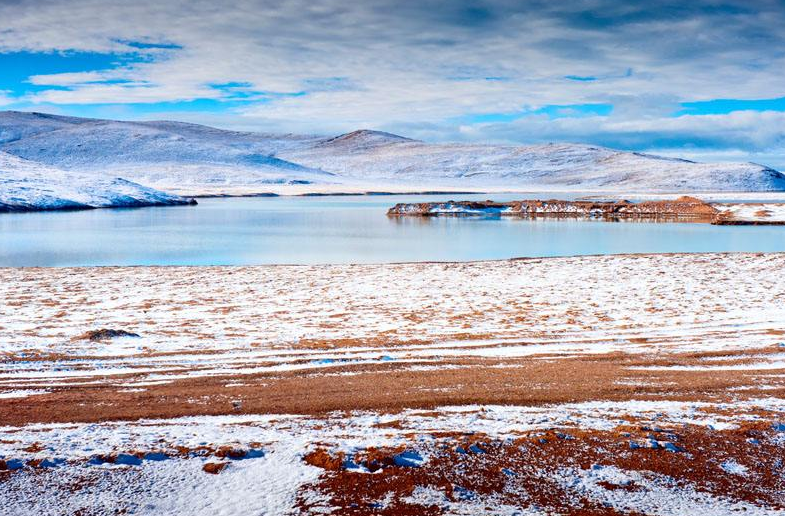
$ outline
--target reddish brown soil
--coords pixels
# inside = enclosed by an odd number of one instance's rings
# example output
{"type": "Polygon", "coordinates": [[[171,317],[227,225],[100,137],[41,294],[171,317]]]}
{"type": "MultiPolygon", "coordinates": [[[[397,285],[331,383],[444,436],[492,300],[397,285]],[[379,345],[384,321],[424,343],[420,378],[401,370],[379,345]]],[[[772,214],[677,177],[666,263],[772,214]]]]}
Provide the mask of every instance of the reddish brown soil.
{"type": "MultiPolygon", "coordinates": [[[[370,450],[354,456],[353,461],[377,472],[372,475],[354,473],[342,467],[343,455],[330,455],[329,450],[319,449],[306,457],[306,461],[325,470],[319,481],[310,488],[325,495],[341,514],[359,515],[370,514],[403,515],[444,514],[443,507],[408,504],[405,499],[413,493],[416,486],[433,488],[443,493],[450,502],[466,500],[468,492],[477,499],[492,495],[495,503],[523,507],[537,506],[551,513],[576,516],[618,514],[613,509],[565,489],[555,478],[572,476],[567,470],[587,470],[593,467],[613,466],[626,470],[656,473],[674,479],[676,485],[688,485],[717,497],[725,497],[775,509],[785,509],[785,481],[770,472],[780,470],[782,457],[779,445],[768,440],[773,434],[770,424],[756,422],[735,430],[718,432],[706,427],[692,426],[666,430],[639,425],[608,431],[535,432],[514,440],[499,441],[477,434],[442,436],[427,446],[420,442],[412,445],[431,458],[424,467],[395,466],[392,458],[400,449],[370,450]],[[719,465],[730,458],[748,467],[747,476],[741,477],[724,472],[719,465]],[[663,448],[633,448],[630,443],[647,443],[653,438],[661,443],[673,443],[680,451],[669,451],[663,448]],[[378,501],[389,500],[387,506],[379,507],[378,501]]],[[[619,485],[605,482],[599,484],[606,489],[636,491],[645,489],[634,482],[619,485]]],[[[308,496],[303,496],[299,507],[304,511],[309,510],[308,496]]]]}
{"type": "MultiPolygon", "coordinates": [[[[51,385],[3,384],[8,389],[49,389],[50,393],[1,400],[0,426],[55,422],[86,422],[250,413],[294,413],[321,416],[328,412],[367,409],[394,414],[403,409],[430,410],[443,405],[537,405],[603,400],[669,400],[730,401],[764,397],[785,398],[785,370],[640,370],[638,366],[735,365],[761,362],[761,356],[782,353],[781,325],[776,318],[768,327],[743,330],[751,342],[768,342],[766,349],[674,353],[668,337],[638,329],[628,340],[636,354],[620,353],[491,358],[440,357],[437,362],[350,363],[290,372],[196,376],[163,384],[146,384],[143,391],[128,392],[129,382],[150,379],[145,372],[90,378],[95,384],[63,379],[51,385]]],[[[494,502],[523,507],[537,505],[557,514],[617,514],[597,501],[576,496],[554,480],[556,472],[570,469],[577,473],[597,464],[666,475],[705,492],[783,509],[785,482],[781,475],[782,445],[772,445],[771,413],[760,421],[729,432],[691,425],[660,432],[627,419],[628,426],[611,431],[552,430],[525,434],[504,441],[477,434],[436,434],[429,445],[426,436],[405,434],[408,444],[430,457],[426,468],[396,467],[393,457],[405,448],[368,449],[351,458],[376,474],[349,473],[343,466],[348,456],[324,443],[303,459],[325,472],[309,489],[323,493],[341,514],[442,514],[444,507],[411,505],[404,500],[417,486],[438,489],[450,502],[472,493],[480,497],[495,494],[494,502]],[[645,442],[650,435],[683,448],[682,452],[630,447],[630,442],[645,442]],[[729,457],[749,468],[747,478],[727,474],[718,466],[729,457]],[[477,444],[485,453],[459,453],[477,444]],[[372,505],[387,497],[392,501],[386,506],[372,505]]],[[[559,339],[558,328],[574,324],[577,338],[595,329],[637,330],[613,302],[597,305],[597,290],[621,276],[624,285],[638,285],[623,275],[652,258],[630,257],[614,269],[614,277],[597,283],[559,280],[547,289],[590,290],[589,295],[563,303],[533,303],[525,300],[526,289],[499,297],[485,307],[490,315],[509,308],[509,317],[486,326],[475,305],[453,312],[440,310],[437,295],[419,308],[396,311],[398,317],[421,327],[445,322],[465,333],[448,335],[433,333],[379,334],[368,338],[352,333],[352,314],[358,309],[349,303],[318,323],[347,329],[337,338],[304,339],[280,345],[282,349],[319,350],[359,347],[381,348],[480,338],[559,339]],[[533,326],[516,326],[518,319],[542,321],[533,326]]],[[[635,293],[652,301],[637,308],[640,313],[656,313],[659,320],[671,322],[681,313],[695,313],[695,323],[712,322],[715,315],[780,302],[782,285],[773,281],[781,265],[764,265],[748,277],[751,284],[767,285],[768,291],[749,291],[748,287],[705,289],[733,275],[745,277],[737,260],[713,256],[689,258],[706,264],[699,274],[713,274],[692,291],[673,287],[678,302],[662,303],[667,296],[653,289],[635,293]],[[689,304],[708,298],[717,301],[700,312],[689,304]],[[732,292],[739,305],[717,298],[724,292],[732,292]],[[751,292],[766,304],[744,304],[751,292]]],[[[138,331],[214,341],[217,337],[198,327],[200,319],[217,312],[226,324],[219,333],[227,337],[270,321],[247,312],[242,318],[230,295],[216,302],[213,289],[206,296],[196,295],[186,303],[206,307],[187,322],[175,317],[171,326],[138,331]]],[[[224,446],[217,442],[191,448],[159,444],[172,458],[206,460],[205,474],[220,474],[230,461],[245,457],[251,449],[265,449],[260,443],[224,446]]],[[[9,372],[56,361],[74,369],[89,368],[79,356],[33,351],[1,357],[9,372]]],[[[179,311],[185,304],[163,297],[142,302],[129,320],[113,327],[135,329],[148,309],[179,311]]],[[[17,288],[6,322],[21,309],[48,304],[17,288]]],[[[209,361],[212,349],[169,351],[140,350],[143,357],[190,355],[209,361]]],[[[69,293],[84,287],[83,276],[105,274],[87,268],[59,281],[69,293]]],[[[734,320],[701,332],[686,349],[710,349],[700,339],[712,339],[734,320]]],[[[19,327],[30,343],[58,324],[43,319],[36,328],[19,327]]],[[[405,430],[404,422],[393,419],[377,426],[379,433],[405,430]]],[[[641,485],[602,483],[603,489],[636,493],[641,485]]],[[[76,327],[79,331],[62,332],[63,340],[101,326],[102,322],[76,327]]],[[[530,269],[514,269],[510,274],[539,274],[538,260],[529,260],[530,269]]],[[[30,466],[24,473],[44,477],[56,469],[30,466]]],[[[306,512],[315,499],[304,490],[299,507],[306,512]]],[[[34,271],[19,283],[29,286],[47,271],[34,271]]],[[[81,310],[101,302],[81,300],[68,310],[81,310]]],[[[445,264],[446,276],[472,265],[445,264]]],[[[248,341],[248,349],[269,347],[262,338],[248,341]]],[[[593,263],[588,257],[571,270],[587,270],[593,263]]],[[[314,313],[295,312],[305,325],[314,313]]],[[[657,268],[653,274],[668,279],[668,268],[657,268]]],[[[20,472],[0,471],[0,482],[20,472]]],[[[156,277],[154,290],[177,291],[170,285],[161,288],[156,277]]],[[[72,300],[64,295],[52,314],[72,300]]],[[[37,453],[41,444],[28,445],[26,453],[37,453]]],[[[145,452],[133,449],[123,452],[141,458],[145,452]]],[[[108,453],[103,459],[113,463],[118,455],[108,453]]],[[[375,313],[387,314],[380,300],[375,313]]],[[[201,361],[190,357],[191,364],[198,370],[201,361]]],[[[229,268],[219,273],[229,275],[240,272],[229,268]]],[[[196,272],[187,281],[202,281],[196,272]]],[[[262,359],[249,366],[270,365],[262,359]]],[[[674,259],[673,270],[683,262],[674,259]]],[[[5,436],[14,439],[13,428],[5,436]]]]}
{"type": "MultiPolygon", "coordinates": [[[[29,423],[122,420],[145,418],[165,418],[189,415],[216,415],[244,413],[285,413],[322,414],[336,410],[369,409],[394,412],[406,408],[428,409],[444,405],[465,404],[501,404],[536,405],[597,400],[660,399],[705,400],[727,399],[729,388],[755,385],[761,372],[749,371],[650,371],[628,369],[633,366],[694,364],[697,359],[718,354],[689,353],[656,359],[619,354],[550,360],[455,360],[442,364],[460,367],[421,371],[400,370],[397,365],[345,366],[339,371],[356,373],[351,375],[329,375],[301,372],[194,378],[148,387],[144,392],[125,392],[112,384],[59,387],[50,394],[3,400],[0,406],[0,422],[9,426],[29,423]],[[230,386],[232,381],[242,382],[240,386],[230,386]]],[[[765,383],[776,388],[765,391],[767,396],[785,396],[785,376],[782,371],[766,371],[765,383]]],[[[735,393],[753,396],[761,394],[753,389],[735,393]]],[[[748,360],[740,353],[734,363],[748,360]]]]}

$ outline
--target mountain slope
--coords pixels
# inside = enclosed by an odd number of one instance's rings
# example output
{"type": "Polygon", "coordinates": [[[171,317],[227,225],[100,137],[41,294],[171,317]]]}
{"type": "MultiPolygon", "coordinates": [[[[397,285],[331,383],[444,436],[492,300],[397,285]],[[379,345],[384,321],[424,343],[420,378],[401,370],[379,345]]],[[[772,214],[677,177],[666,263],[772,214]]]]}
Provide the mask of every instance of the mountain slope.
{"type": "Polygon", "coordinates": [[[19,140],[40,134],[55,131],[60,129],[72,127],[80,124],[96,122],[92,119],[69,117],[39,113],[33,113],[9,111],[2,111],[0,114],[0,145],[19,140]]]}
{"type": "Polygon", "coordinates": [[[0,212],[9,211],[20,211],[150,206],[188,204],[186,199],[150,188],[119,178],[101,177],[56,169],[0,152],[0,212]]]}
{"type": "Polygon", "coordinates": [[[283,158],[338,174],[344,177],[424,184],[461,185],[476,187],[536,187],[562,189],[632,190],[653,191],[768,191],[785,190],[785,175],[767,167],[750,163],[701,163],[578,144],[555,144],[519,146],[465,144],[430,144],[410,140],[392,141],[370,147],[363,144],[351,148],[326,142],[306,148],[293,149],[280,154],[283,158]]]}
{"type": "Polygon", "coordinates": [[[197,192],[214,185],[235,186],[298,183],[329,182],[331,175],[271,156],[277,151],[318,139],[306,136],[272,135],[226,131],[197,125],[174,122],[125,122],[45,116],[35,114],[6,112],[0,114],[0,150],[28,160],[64,169],[99,174],[119,175],[143,184],[164,189],[179,189],[189,185],[197,192]]]}

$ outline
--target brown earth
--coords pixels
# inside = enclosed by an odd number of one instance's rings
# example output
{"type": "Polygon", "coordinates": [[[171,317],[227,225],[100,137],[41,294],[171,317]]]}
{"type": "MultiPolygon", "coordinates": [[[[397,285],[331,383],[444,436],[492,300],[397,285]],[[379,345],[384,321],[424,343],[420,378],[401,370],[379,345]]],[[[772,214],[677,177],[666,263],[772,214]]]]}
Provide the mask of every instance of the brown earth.
{"type": "Polygon", "coordinates": [[[226,462],[217,463],[213,462],[209,462],[202,467],[203,471],[209,474],[218,474],[226,468],[230,464],[226,462]]]}
{"type": "MultiPolygon", "coordinates": [[[[342,467],[345,455],[321,448],[305,456],[308,463],[324,469],[319,481],[309,487],[299,502],[300,509],[307,513],[312,507],[313,491],[325,497],[341,514],[356,515],[374,514],[399,515],[445,514],[445,504],[460,502],[486,503],[494,507],[504,504],[514,507],[539,507],[548,513],[572,516],[634,514],[626,511],[618,511],[564,486],[582,472],[611,467],[643,473],[644,478],[665,474],[673,485],[687,485],[719,499],[732,499],[775,510],[785,510],[785,486],[779,476],[771,473],[781,468],[781,450],[769,423],[758,422],[745,424],[734,430],[716,431],[704,426],[691,425],[675,428],[658,428],[633,423],[610,431],[576,430],[531,432],[516,439],[499,440],[480,434],[442,435],[429,444],[416,443],[417,450],[430,458],[423,467],[396,466],[393,458],[402,448],[365,450],[352,457],[353,462],[366,467],[376,474],[359,474],[342,467]],[[432,489],[443,494],[444,503],[423,506],[406,499],[415,492],[415,487],[432,489]],[[721,463],[732,459],[747,468],[744,476],[728,474],[721,469],[721,463]]],[[[606,491],[622,490],[643,494],[649,489],[632,480],[619,483],[601,481],[597,484],[606,491]]]]}
{"type": "MultiPolygon", "coordinates": [[[[443,405],[488,404],[538,405],[599,400],[661,399],[715,401],[727,399],[729,389],[744,388],[735,395],[760,396],[757,386],[765,373],[766,395],[785,396],[785,371],[722,371],[636,370],[629,367],[697,364],[717,353],[683,353],[661,359],[616,353],[596,356],[547,360],[451,360],[442,362],[436,370],[401,370],[396,364],[348,365],[330,373],[301,371],[288,373],[214,376],[177,380],[167,384],[147,386],[143,392],[123,392],[123,388],[111,384],[60,386],[48,394],[4,400],[0,407],[0,423],[8,425],[54,422],[90,422],[147,418],[166,418],[190,415],[219,415],[245,413],[291,413],[319,415],[338,410],[347,411],[363,409],[394,412],[407,408],[429,409],[443,405]]],[[[739,353],[728,364],[749,363],[745,353],[739,353]]]]}

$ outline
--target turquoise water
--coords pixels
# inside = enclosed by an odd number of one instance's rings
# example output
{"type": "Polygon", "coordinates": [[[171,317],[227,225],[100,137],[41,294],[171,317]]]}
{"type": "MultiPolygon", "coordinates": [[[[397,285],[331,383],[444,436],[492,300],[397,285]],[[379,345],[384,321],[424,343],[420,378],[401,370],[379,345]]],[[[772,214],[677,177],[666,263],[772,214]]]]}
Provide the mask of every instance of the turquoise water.
{"type": "MultiPolygon", "coordinates": [[[[439,195],[246,198],[202,199],[198,206],[15,214],[0,214],[0,266],[162,265],[372,263],[412,261],[451,261],[616,253],[739,251],[785,251],[785,227],[713,226],[706,224],[609,222],[580,220],[451,218],[387,218],[386,211],[394,203],[457,199],[486,199],[489,195],[454,195],[439,195]]],[[[493,195],[494,201],[522,198],[521,194],[493,195]]]]}

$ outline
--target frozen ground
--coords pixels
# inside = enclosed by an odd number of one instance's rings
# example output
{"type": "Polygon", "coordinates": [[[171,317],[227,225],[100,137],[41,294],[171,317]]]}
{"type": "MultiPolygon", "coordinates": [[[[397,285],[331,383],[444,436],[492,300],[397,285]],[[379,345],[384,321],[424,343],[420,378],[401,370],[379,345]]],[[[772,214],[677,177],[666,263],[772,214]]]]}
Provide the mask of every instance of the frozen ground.
{"type": "Polygon", "coordinates": [[[9,432],[0,447],[7,469],[0,484],[4,502],[0,512],[8,515],[112,514],[116,513],[205,515],[268,514],[630,514],[777,515],[785,505],[781,459],[785,433],[778,425],[785,408],[779,400],[757,399],[731,405],[690,402],[645,402],[569,404],[532,408],[501,406],[463,406],[385,414],[367,412],[335,413],[319,418],[300,416],[215,416],[96,424],[42,425],[2,429],[9,432]]]}
{"type": "Polygon", "coordinates": [[[401,192],[472,190],[483,192],[509,190],[633,192],[761,192],[785,190],[785,175],[765,166],[751,163],[701,163],[578,144],[560,144],[521,146],[466,144],[430,144],[386,133],[362,130],[334,137],[226,131],[199,125],[174,122],[129,122],[62,117],[34,113],[0,112],[0,150],[38,164],[101,177],[120,177],[153,188],[188,196],[272,193],[401,192]]]}
{"type": "Polygon", "coordinates": [[[188,377],[310,370],[336,371],[359,365],[394,362],[404,368],[459,358],[514,359],[538,355],[569,356],[622,352],[648,355],[692,352],[767,349],[777,344],[785,317],[785,278],[773,272],[785,267],[784,255],[712,254],[700,255],[605,256],[464,263],[311,266],[0,269],[0,296],[8,301],[0,308],[0,353],[10,360],[0,371],[0,382],[14,388],[45,385],[40,381],[101,379],[122,388],[152,379],[161,384],[188,377]],[[141,335],[95,342],[79,338],[84,332],[104,327],[123,329],[141,335]]]}
{"type": "Polygon", "coordinates": [[[326,514],[781,514],[785,507],[785,276],[785,254],[708,254],[586,257],[491,262],[340,266],[0,269],[0,476],[1,514],[326,514]],[[91,340],[98,328],[122,329],[140,335],[91,340]]]}

